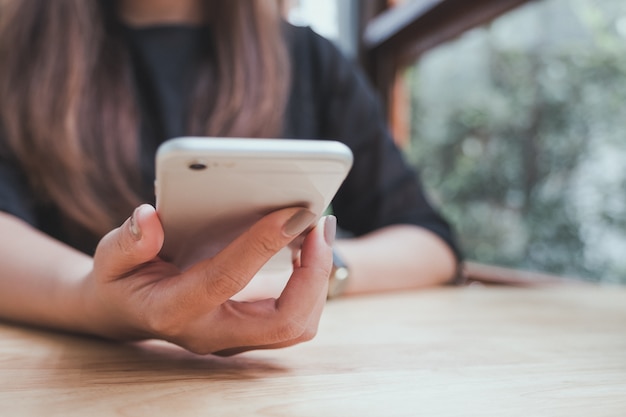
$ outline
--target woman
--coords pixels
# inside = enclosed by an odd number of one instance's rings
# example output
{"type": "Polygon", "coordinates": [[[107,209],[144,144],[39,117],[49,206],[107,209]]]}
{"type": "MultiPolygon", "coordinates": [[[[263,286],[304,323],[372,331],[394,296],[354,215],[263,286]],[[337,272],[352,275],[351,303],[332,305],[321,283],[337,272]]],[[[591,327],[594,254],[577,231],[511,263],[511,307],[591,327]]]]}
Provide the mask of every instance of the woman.
{"type": "Polygon", "coordinates": [[[270,256],[306,230],[311,220],[309,211],[291,207],[266,216],[221,253],[183,272],[157,258],[164,237],[152,204],[154,149],[167,138],[185,135],[335,139],[344,141],[355,152],[355,166],[332,205],[340,226],[356,237],[338,240],[333,246],[351,271],[346,294],[413,288],[444,283],[453,277],[457,260],[449,228],[427,203],[412,172],[407,168],[386,132],[375,101],[364,80],[330,44],[310,31],[281,23],[276,0],[218,0],[4,0],[0,16],[0,317],[30,324],[124,340],[163,338],[198,353],[230,354],[252,349],[288,346],[311,338],[315,333],[327,294],[336,218],[326,216],[305,237],[299,264],[279,299],[247,303],[230,301],[270,256]]]}

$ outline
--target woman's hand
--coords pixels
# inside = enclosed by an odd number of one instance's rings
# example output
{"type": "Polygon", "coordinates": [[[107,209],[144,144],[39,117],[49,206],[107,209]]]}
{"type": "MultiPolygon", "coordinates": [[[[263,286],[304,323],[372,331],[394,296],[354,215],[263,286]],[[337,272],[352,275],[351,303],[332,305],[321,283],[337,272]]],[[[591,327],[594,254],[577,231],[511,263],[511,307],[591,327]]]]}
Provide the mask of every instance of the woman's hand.
{"type": "Polygon", "coordinates": [[[244,287],[267,260],[306,229],[313,216],[308,210],[299,208],[285,209],[269,214],[213,258],[201,262],[184,272],[156,257],[163,243],[163,231],[155,210],[148,204],[138,208],[130,219],[104,237],[97,248],[92,270],[84,283],[84,309],[88,327],[101,336],[125,340],[152,338],[164,339],[197,353],[233,354],[253,349],[286,347],[310,339],[315,335],[326,297],[329,272],[332,264],[332,243],[335,231],[335,219],[331,217],[323,218],[308,234],[303,242],[300,262],[279,298],[248,302],[237,302],[229,299],[244,287]]]}

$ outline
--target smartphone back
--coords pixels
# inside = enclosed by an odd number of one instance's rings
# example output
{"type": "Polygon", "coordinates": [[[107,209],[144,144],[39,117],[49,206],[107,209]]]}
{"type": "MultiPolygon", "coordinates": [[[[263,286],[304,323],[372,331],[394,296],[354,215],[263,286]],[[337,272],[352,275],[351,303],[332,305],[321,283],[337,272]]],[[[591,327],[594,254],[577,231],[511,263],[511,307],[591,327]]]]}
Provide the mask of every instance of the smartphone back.
{"type": "MultiPolygon", "coordinates": [[[[161,256],[184,269],[199,261],[213,256],[263,216],[280,208],[297,206],[306,207],[319,217],[323,214],[346,176],[352,164],[352,154],[345,145],[333,141],[269,139],[199,138],[178,138],[163,143],[157,153],[156,193],[157,210],[165,231],[165,241],[161,256]]],[[[269,264],[279,268],[291,267],[291,254],[281,253],[269,264]]]]}

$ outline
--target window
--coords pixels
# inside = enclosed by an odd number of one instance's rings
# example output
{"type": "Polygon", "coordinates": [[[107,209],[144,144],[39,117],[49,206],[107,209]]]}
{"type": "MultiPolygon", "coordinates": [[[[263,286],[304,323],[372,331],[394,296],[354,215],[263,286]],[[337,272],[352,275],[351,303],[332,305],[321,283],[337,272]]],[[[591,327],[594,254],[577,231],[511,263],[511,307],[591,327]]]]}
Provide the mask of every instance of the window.
{"type": "Polygon", "coordinates": [[[545,0],[528,3],[498,18],[490,24],[467,32],[460,38],[429,51],[403,73],[402,83],[407,87],[410,104],[410,141],[406,154],[421,170],[422,179],[438,204],[456,226],[467,257],[482,262],[607,282],[626,282],[626,78],[626,4],[621,0],[545,0]]]}
{"type": "Polygon", "coordinates": [[[356,55],[356,14],[357,0],[292,0],[288,3],[289,9],[287,16],[289,22],[296,25],[307,26],[311,26],[316,32],[325,37],[336,42],[345,54],[352,57],[356,55]]]}

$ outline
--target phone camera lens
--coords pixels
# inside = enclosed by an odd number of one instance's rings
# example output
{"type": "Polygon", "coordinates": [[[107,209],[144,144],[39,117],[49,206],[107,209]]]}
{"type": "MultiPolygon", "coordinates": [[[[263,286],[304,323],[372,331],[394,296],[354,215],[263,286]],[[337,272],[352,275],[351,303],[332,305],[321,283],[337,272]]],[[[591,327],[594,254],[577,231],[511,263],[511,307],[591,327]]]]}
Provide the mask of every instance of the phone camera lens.
{"type": "Polygon", "coordinates": [[[200,161],[195,161],[193,162],[188,165],[189,169],[197,171],[204,170],[207,168],[207,165],[204,163],[200,161]]]}

